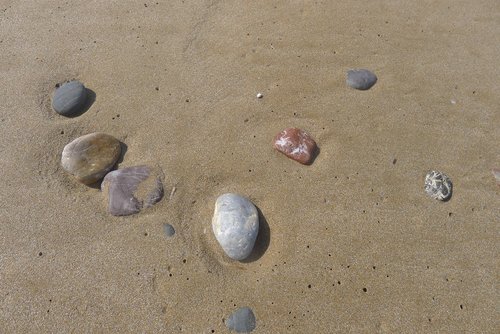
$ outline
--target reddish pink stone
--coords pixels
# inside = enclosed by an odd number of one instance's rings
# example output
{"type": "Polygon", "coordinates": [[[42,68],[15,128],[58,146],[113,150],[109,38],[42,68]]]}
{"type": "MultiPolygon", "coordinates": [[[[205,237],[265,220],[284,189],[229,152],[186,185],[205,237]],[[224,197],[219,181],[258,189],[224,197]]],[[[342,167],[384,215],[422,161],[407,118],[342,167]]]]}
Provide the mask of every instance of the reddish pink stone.
{"type": "Polygon", "coordinates": [[[274,140],[274,147],[281,152],[290,158],[303,164],[311,164],[317,149],[317,146],[315,142],[309,134],[302,130],[297,128],[288,128],[277,134],[274,140]]]}

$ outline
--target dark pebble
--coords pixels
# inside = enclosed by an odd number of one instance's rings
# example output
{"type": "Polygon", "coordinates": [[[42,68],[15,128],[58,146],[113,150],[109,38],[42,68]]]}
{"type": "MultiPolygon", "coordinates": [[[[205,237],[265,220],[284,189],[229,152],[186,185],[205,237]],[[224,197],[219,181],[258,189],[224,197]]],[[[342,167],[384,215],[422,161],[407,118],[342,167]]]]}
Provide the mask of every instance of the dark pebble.
{"type": "Polygon", "coordinates": [[[55,111],[60,114],[66,116],[70,116],[74,114],[80,113],[86,102],[87,98],[87,92],[85,86],[81,82],[77,81],[71,81],[61,85],[55,92],[53,98],[52,105],[55,111]]]}

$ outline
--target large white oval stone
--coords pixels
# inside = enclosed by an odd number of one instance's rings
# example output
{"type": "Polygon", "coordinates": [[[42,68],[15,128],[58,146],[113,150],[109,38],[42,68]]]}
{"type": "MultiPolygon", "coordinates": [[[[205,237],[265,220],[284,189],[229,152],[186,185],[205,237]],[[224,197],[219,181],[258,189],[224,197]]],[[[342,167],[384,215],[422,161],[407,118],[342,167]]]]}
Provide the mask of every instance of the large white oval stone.
{"type": "Polygon", "coordinates": [[[242,260],[248,257],[251,253],[256,240],[259,228],[258,211],[251,201],[244,197],[236,194],[227,193],[220,196],[217,200],[215,206],[215,211],[212,220],[212,227],[216,238],[226,254],[231,258],[235,260],[242,260]]]}

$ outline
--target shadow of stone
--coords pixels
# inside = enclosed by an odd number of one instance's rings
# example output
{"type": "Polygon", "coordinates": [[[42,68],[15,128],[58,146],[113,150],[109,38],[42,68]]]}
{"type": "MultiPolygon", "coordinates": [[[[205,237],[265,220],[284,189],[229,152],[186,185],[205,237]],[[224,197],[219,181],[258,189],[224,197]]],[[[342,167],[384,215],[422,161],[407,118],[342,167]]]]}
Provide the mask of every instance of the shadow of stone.
{"type": "Polygon", "coordinates": [[[449,202],[451,200],[453,193],[453,185],[451,184],[449,196],[443,200],[441,201],[444,202],[449,202]]]}
{"type": "Polygon", "coordinates": [[[321,150],[320,151],[320,147],[316,145],[316,148],[313,153],[312,151],[311,159],[309,163],[306,164],[308,165],[312,165],[316,159],[318,155],[319,155],[321,150]]]}
{"type": "Polygon", "coordinates": [[[96,99],[96,93],[92,90],[88,88],[84,88],[86,89],[87,97],[85,102],[83,106],[78,110],[66,116],[66,117],[71,118],[79,117],[80,116],[89,110],[95,101],[96,99]]]}
{"type": "Polygon", "coordinates": [[[128,146],[124,143],[120,141],[120,145],[121,151],[120,156],[115,166],[116,169],[118,166],[118,164],[122,163],[124,159],[124,157],[128,149],[128,146]]]}
{"type": "Polygon", "coordinates": [[[239,262],[246,263],[250,263],[259,260],[264,254],[268,248],[270,244],[271,234],[270,230],[269,225],[261,210],[256,206],[258,212],[259,220],[259,232],[253,249],[251,254],[245,259],[239,262]]]}

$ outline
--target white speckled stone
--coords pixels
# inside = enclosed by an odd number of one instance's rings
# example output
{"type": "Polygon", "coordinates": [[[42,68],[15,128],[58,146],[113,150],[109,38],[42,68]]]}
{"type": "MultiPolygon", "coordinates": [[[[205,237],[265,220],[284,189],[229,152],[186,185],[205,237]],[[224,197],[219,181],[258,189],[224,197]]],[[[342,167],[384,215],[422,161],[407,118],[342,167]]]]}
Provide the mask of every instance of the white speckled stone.
{"type": "Polygon", "coordinates": [[[274,142],[275,149],[292,159],[306,165],[311,164],[317,152],[317,145],[310,135],[301,129],[295,128],[287,128],[276,135],[274,142]]]}
{"type": "Polygon", "coordinates": [[[251,253],[255,243],[259,229],[258,211],[251,201],[244,197],[236,194],[227,193],[220,196],[217,200],[215,206],[215,211],[212,220],[212,227],[216,238],[226,254],[231,258],[235,260],[242,260],[248,257],[251,253]]]}
{"type": "Polygon", "coordinates": [[[448,176],[442,172],[436,171],[431,171],[426,175],[425,182],[425,193],[432,198],[439,200],[444,201],[448,200],[451,196],[452,192],[452,183],[448,176]]]}

